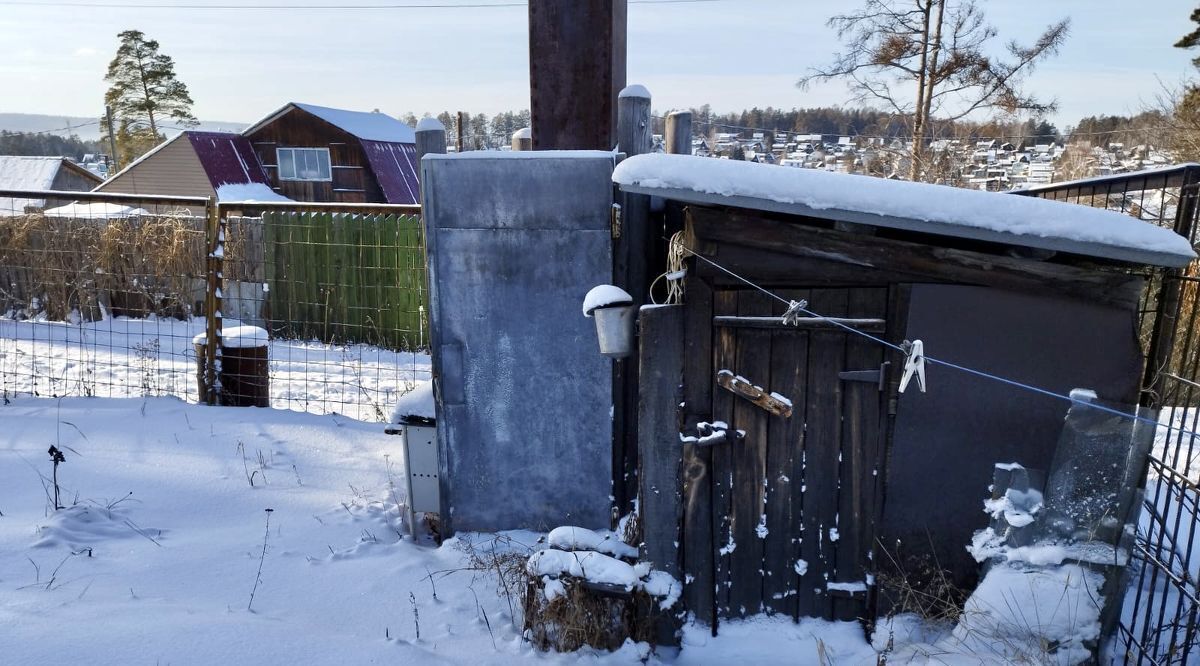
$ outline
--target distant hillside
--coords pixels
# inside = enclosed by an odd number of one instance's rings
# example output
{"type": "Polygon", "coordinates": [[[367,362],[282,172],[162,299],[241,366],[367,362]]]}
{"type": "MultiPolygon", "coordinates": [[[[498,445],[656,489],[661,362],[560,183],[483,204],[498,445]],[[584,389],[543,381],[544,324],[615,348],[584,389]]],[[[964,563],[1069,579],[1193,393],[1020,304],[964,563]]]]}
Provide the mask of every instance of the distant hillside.
{"type": "MultiPolygon", "coordinates": [[[[84,141],[98,140],[100,136],[99,117],[79,117],[16,113],[0,113],[0,129],[12,132],[42,132],[64,136],[74,134],[84,141]]],[[[247,123],[223,121],[202,121],[196,129],[206,131],[220,131],[237,132],[247,127],[247,123]]],[[[164,133],[169,136],[176,134],[177,130],[165,129],[164,133]]]]}

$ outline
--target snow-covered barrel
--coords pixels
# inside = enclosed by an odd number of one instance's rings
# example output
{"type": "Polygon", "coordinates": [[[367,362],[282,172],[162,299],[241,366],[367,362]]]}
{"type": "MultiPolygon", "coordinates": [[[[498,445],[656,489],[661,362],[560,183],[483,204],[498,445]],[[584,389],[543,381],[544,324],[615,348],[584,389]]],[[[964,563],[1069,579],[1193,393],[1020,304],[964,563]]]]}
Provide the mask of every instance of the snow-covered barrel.
{"type": "MultiPolygon", "coordinates": [[[[218,370],[217,374],[220,388],[218,400],[221,406],[246,406],[269,407],[269,335],[265,329],[253,326],[236,326],[222,329],[218,370]]],[[[192,339],[198,361],[198,382],[200,394],[205,394],[203,361],[206,341],[204,333],[192,339]]]]}

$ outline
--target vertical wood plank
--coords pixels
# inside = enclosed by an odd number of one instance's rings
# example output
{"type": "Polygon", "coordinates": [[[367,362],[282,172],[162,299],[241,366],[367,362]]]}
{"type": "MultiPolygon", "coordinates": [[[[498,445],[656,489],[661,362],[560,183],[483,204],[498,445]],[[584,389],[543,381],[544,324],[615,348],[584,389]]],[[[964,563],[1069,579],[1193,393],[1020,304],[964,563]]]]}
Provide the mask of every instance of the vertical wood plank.
{"type": "MultiPolygon", "coordinates": [[[[737,546],[733,530],[732,502],[733,482],[733,462],[731,445],[711,446],[712,470],[712,525],[714,556],[714,586],[716,601],[716,612],[719,617],[730,617],[732,613],[730,595],[732,584],[731,572],[733,555],[737,546]]],[[[736,339],[735,329],[717,327],[714,331],[714,373],[735,367],[736,339]]],[[[735,396],[728,391],[716,390],[712,396],[712,417],[714,421],[733,422],[735,396]]],[[[733,290],[714,291],[713,316],[737,314],[738,292],[733,290]]],[[[716,377],[710,377],[708,381],[713,382],[716,377]]]]}
{"type": "MultiPolygon", "coordinates": [[[[767,437],[767,463],[766,536],[763,555],[763,597],[767,610],[795,617],[797,613],[798,578],[795,567],[802,530],[800,507],[793,504],[793,489],[802,482],[799,476],[793,478],[795,462],[802,453],[805,420],[808,334],[797,330],[771,333],[772,389],[789,398],[793,404],[793,415],[788,419],[770,419],[767,437]]],[[[807,289],[779,292],[785,298],[796,300],[810,298],[807,289]]]]}
{"type": "MultiPolygon", "coordinates": [[[[832,582],[836,564],[834,547],[830,540],[830,530],[836,527],[839,471],[838,458],[841,434],[841,387],[837,375],[843,363],[845,334],[833,329],[810,332],[808,375],[807,433],[801,463],[803,471],[801,491],[804,510],[804,540],[802,546],[802,558],[807,564],[807,574],[801,578],[802,589],[812,596],[812,615],[832,620],[833,610],[825,584],[832,582]]],[[[846,311],[846,290],[832,289],[813,289],[809,309],[827,316],[844,316],[846,311]]]]}
{"type": "Polygon", "coordinates": [[[679,434],[679,406],[682,399],[681,383],[683,370],[683,306],[670,306],[645,309],[640,312],[638,435],[638,448],[640,464],[639,492],[643,534],[642,557],[658,568],[678,577],[680,570],[678,557],[680,504],[679,474],[682,452],[679,434]]]}
{"type": "MultiPolygon", "coordinates": [[[[868,528],[869,508],[873,504],[872,481],[879,437],[879,419],[881,395],[878,385],[860,382],[843,382],[843,409],[838,506],[839,539],[836,543],[836,564],[835,581],[849,583],[866,582],[870,536],[868,528]]],[[[883,360],[882,348],[878,344],[856,335],[847,333],[844,370],[871,370],[879,367],[883,360]]],[[[886,313],[886,288],[861,288],[848,290],[847,317],[882,318],[886,313]]],[[[858,619],[864,614],[865,595],[835,599],[835,617],[844,620],[858,619]]]]}
{"type": "MultiPolygon", "coordinates": [[[[714,585],[714,553],[712,522],[712,457],[710,448],[688,445],[683,447],[683,529],[684,599],[686,608],[700,620],[716,628],[714,585]]],[[[684,300],[683,420],[681,430],[694,428],[696,422],[710,419],[712,411],[713,361],[713,292],[699,277],[686,280],[684,300]]]]}
{"type": "MultiPolygon", "coordinates": [[[[745,432],[744,439],[730,438],[718,447],[730,449],[733,471],[733,479],[731,516],[733,537],[736,547],[730,559],[732,585],[730,589],[730,609],[734,616],[742,617],[763,612],[763,560],[766,512],[765,508],[768,419],[779,419],[745,399],[735,397],[731,428],[745,432]]],[[[767,329],[737,329],[733,371],[755,384],[771,390],[771,334],[767,329]]],[[[774,300],[755,290],[742,290],[738,296],[738,314],[742,316],[767,316],[773,314],[774,300]]]]}

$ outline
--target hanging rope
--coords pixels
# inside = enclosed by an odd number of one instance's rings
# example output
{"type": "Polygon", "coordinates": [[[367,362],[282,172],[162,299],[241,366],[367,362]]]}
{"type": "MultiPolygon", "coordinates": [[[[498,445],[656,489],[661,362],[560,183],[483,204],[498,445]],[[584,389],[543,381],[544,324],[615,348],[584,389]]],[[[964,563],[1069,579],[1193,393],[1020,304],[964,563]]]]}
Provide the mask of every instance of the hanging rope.
{"type": "MultiPolygon", "coordinates": [[[[835,318],[825,316],[809,310],[806,302],[785,299],[708,258],[683,245],[682,239],[671,238],[672,245],[678,244],[684,252],[706,263],[787,306],[785,317],[800,312],[842,328],[848,332],[862,337],[907,356],[905,348],[855,328],[835,318]]],[[[925,355],[925,362],[949,368],[981,378],[1002,383],[1017,388],[1070,403],[1080,402],[1069,396],[1004,377],[925,355]]],[[[1123,411],[1096,403],[1087,403],[1089,407],[1114,415],[1166,429],[1170,432],[1177,432],[1195,438],[1200,437],[1196,432],[1123,411]]]]}
{"type": "Polygon", "coordinates": [[[667,270],[655,279],[650,288],[650,297],[654,304],[676,305],[682,302],[683,292],[683,281],[686,275],[686,268],[683,264],[687,251],[682,241],[683,231],[674,233],[669,242],[667,261],[667,270]],[[654,297],[654,288],[660,280],[666,280],[667,298],[660,304],[654,297]]]}

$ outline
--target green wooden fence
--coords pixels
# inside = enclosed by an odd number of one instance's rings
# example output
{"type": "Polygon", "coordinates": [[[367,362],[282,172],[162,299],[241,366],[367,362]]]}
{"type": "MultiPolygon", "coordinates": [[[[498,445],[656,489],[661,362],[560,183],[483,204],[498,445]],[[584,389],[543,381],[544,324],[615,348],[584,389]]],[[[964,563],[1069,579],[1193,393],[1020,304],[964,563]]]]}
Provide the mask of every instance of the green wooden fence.
{"type": "Polygon", "coordinates": [[[426,270],[420,217],[412,215],[372,215],[333,213],[267,212],[263,218],[264,271],[268,290],[265,316],[271,327],[273,337],[317,340],[333,344],[364,343],[400,350],[411,350],[428,344],[424,313],[427,306],[426,270]]]}

